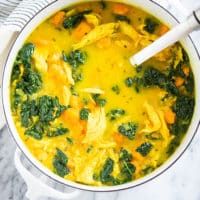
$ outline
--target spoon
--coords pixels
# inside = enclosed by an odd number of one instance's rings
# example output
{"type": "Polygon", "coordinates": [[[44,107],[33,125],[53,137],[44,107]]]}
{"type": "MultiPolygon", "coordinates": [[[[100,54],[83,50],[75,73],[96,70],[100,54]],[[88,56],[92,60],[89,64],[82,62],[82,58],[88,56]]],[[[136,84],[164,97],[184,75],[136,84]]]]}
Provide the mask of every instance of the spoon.
{"type": "Polygon", "coordinates": [[[196,29],[200,26],[200,8],[195,11],[192,12],[194,13],[190,16],[183,22],[179,24],[173,28],[165,34],[151,44],[140,51],[134,55],[130,58],[130,61],[133,66],[137,66],[141,64],[150,58],[155,55],[169,46],[173,44],[196,29]]]}

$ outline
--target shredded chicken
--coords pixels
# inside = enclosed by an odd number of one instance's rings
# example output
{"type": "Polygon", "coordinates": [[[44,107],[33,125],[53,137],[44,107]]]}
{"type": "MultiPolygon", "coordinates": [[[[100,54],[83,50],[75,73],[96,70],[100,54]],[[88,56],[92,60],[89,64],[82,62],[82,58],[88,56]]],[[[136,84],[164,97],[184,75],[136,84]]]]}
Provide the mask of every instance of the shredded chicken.
{"type": "Polygon", "coordinates": [[[69,87],[64,86],[63,89],[63,102],[65,106],[66,104],[66,106],[70,104],[71,91],[70,91],[69,87]]]}
{"type": "Polygon", "coordinates": [[[86,143],[90,143],[90,142],[99,140],[103,135],[105,131],[106,127],[106,117],[104,108],[99,107],[95,109],[94,112],[90,113],[88,118],[87,129],[86,135],[83,142],[86,143]]]}
{"type": "Polygon", "coordinates": [[[96,27],[97,26],[100,24],[100,19],[101,17],[97,14],[91,13],[93,14],[85,14],[84,16],[87,22],[87,23],[91,24],[96,27]]]}
{"type": "Polygon", "coordinates": [[[41,48],[37,47],[37,49],[36,47],[32,57],[34,61],[35,65],[35,68],[40,72],[47,72],[48,68],[48,65],[46,61],[49,53],[47,49],[45,48],[41,48]]]}
{"type": "Polygon", "coordinates": [[[73,50],[76,50],[84,47],[96,42],[101,39],[105,37],[110,36],[117,30],[119,24],[117,23],[106,23],[108,24],[104,24],[97,26],[86,35],[83,37],[79,43],[73,45],[73,50]]]}
{"type": "Polygon", "coordinates": [[[145,111],[146,109],[146,113],[148,117],[148,118],[145,123],[145,128],[140,131],[142,132],[149,133],[157,131],[161,128],[161,122],[158,114],[155,110],[153,106],[152,106],[147,102],[145,102],[144,105],[145,111]]]}
{"type": "Polygon", "coordinates": [[[170,135],[170,132],[168,128],[165,120],[163,111],[158,111],[159,119],[160,117],[161,125],[160,132],[165,142],[164,143],[165,147],[167,147],[169,143],[172,138],[170,135]]]}
{"type": "Polygon", "coordinates": [[[125,22],[119,22],[119,28],[120,32],[121,32],[129,37],[134,41],[134,45],[137,46],[141,38],[140,34],[134,29],[134,27],[125,22]]]}
{"type": "Polygon", "coordinates": [[[75,82],[72,76],[72,70],[70,66],[68,66],[70,65],[64,62],[62,62],[63,67],[65,72],[66,72],[67,79],[69,84],[74,85],[75,83],[75,82]]]}
{"type": "Polygon", "coordinates": [[[85,88],[81,90],[83,92],[93,94],[102,94],[106,93],[102,90],[98,88],[85,88]]]}

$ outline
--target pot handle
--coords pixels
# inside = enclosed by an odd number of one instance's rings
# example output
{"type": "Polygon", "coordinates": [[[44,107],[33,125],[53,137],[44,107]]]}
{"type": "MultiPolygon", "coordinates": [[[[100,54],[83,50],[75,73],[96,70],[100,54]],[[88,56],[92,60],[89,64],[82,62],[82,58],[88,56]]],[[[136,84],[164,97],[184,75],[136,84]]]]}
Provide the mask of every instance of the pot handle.
{"type": "MultiPolygon", "coordinates": [[[[0,63],[0,89],[2,89],[1,87],[3,71],[4,66],[5,62],[6,59],[11,46],[13,42],[16,38],[18,34],[18,32],[16,32],[12,31],[5,26],[1,26],[0,29],[0,63]]],[[[0,130],[4,127],[6,123],[5,120],[3,109],[2,100],[2,90],[0,93],[0,130]]]]}
{"type": "Polygon", "coordinates": [[[54,189],[43,182],[38,178],[36,177],[26,169],[22,163],[21,158],[22,154],[20,150],[17,148],[15,152],[14,160],[16,168],[26,183],[27,187],[26,197],[30,200],[37,200],[40,198],[45,197],[58,199],[63,200],[67,200],[72,199],[76,197],[80,196],[81,192],[80,190],[75,190],[71,192],[67,193],[58,191],[59,190],[54,189]]]}

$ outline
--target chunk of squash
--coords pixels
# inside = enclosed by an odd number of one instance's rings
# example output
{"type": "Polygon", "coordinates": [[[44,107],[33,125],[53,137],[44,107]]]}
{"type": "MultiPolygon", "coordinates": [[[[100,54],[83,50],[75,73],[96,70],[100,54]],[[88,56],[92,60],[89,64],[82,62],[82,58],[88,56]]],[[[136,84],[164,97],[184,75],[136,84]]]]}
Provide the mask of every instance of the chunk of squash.
{"type": "Polygon", "coordinates": [[[86,35],[84,36],[80,42],[73,45],[73,50],[76,50],[84,47],[94,43],[105,37],[110,36],[115,32],[116,32],[118,27],[118,23],[106,23],[108,24],[104,24],[97,26],[93,29],[86,35]]]}

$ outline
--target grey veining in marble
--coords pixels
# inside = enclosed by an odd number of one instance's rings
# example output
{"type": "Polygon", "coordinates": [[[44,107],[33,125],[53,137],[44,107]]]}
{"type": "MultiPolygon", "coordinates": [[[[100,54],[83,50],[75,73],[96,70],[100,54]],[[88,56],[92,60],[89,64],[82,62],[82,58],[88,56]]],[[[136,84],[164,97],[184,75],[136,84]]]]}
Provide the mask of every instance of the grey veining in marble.
{"type": "MultiPolygon", "coordinates": [[[[200,200],[200,191],[199,187],[200,183],[200,176],[199,172],[200,164],[200,131],[194,139],[191,145],[185,153],[175,165],[171,167],[172,168],[156,179],[142,186],[135,188],[119,192],[107,193],[96,193],[84,192],[81,194],[81,200],[130,200],[134,199],[139,200],[161,200],[200,200]]],[[[16,146],[14,142],[8,132],[6,128],[0,134],[0,200],[25,200],[24,195],[27,187],[16,170],[13,163],[13,157],[16,146]]],[[[63,191],[63,186],[56,184],[56,188],[63,191]]],[[[51,185],[55,186],[55,183],[49,180],[51,185]]],[[[31,168],[34,172],[38,171],[31,168]]],[[[80,199],[80,197],[76,199],[80,199]]]]}
{"type": "MultiPolygon", "coordinates": [[[[105,193],[99,193],[83,192],[77,200],[81,199],[82,200],[200,200],[200,130],[195,137],[191,145],[180,159],[170,169],[160,176],[152,181],[142,186],[135,188],[119,192],[105,193]]],[[[26,186],[24,182],[16,170],[14,166],[13,159],[16,145],[9,133],[7,128],[4,128],[0,133],[0,200],[27,200],[24,196],[26,191],[26,186]]],[[[198,1],[200,6],[200,1],[194,0],[182,0],[189,8],[193,8],[193,7],[198,1]]],[[[194,38],[199,50],[200,50],[200,32],[195,32],[197,33],[192,34],[193,38],[194,38]]],[[[56,184],[48,179],[48,183],[55,187],[59,190],[63,190],[63,186],[56,184]]],[[[30,170],[34,172],[35,174],[40,175],[44,178],[37,170],[30,166],[30,170]]],[[[172,12],[175,12],[172,7],[172,12]]]]}

